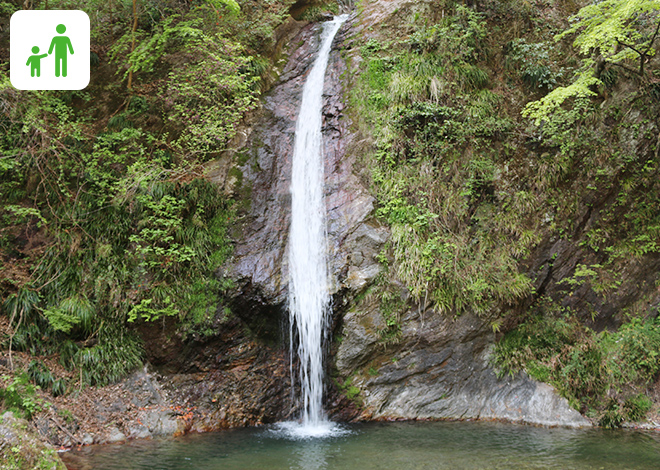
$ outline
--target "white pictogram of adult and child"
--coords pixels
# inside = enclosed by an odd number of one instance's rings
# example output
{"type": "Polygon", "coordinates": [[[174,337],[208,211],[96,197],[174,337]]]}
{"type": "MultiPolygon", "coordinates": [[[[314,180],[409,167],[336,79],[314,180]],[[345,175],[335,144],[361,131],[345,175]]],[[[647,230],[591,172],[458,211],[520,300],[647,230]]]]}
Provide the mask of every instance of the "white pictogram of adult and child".
{"type": "Polygon", "coordinates": [[[67,53],[74,55],[74,51],[69,37],[63,35],[66,31],[66,26],[60,23],[55,29],[60,36],[53,37],[47,54],[39,54],[39,47],[35,46],[31,49],[33,54],[28,59],[26,65],[31,67],[31,77],[40,77],[41,69],[41,59],[46,57],[54,52],[55,58],[55,77],[67,77],[67,53]]]}

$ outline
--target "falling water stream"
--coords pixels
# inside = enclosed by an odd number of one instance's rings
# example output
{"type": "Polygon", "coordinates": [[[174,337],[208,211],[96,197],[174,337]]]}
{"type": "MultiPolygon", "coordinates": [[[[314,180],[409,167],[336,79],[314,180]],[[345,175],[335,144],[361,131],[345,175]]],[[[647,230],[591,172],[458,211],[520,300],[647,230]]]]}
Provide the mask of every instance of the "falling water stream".
{"type": "Polygon", "coordinates": [[[329,315],[329,280],[326,256],[327,251],[325,206],[323,194],[324,180],[324,169],[322,139],[322,96],[326,69],[333,39],[348,15],[343,15],[323,24],[320,49],[304,86],[295,134],[291,185],[292,207],[288,257],[290,277],[289,286],[289,303],[292,357],[294,350],[294,340],[297,339],[296,351],[299,362],[299,371],[302,432],[313,435],[326,433],[333,426],[326,419],[322,406],[323,392],[323,342],[327,331],[329,315]]]}

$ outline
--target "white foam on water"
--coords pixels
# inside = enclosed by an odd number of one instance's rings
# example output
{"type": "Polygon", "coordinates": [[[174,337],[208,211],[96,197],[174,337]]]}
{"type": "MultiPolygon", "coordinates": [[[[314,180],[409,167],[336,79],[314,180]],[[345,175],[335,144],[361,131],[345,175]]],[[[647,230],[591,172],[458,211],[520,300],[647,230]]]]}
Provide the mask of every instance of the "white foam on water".
{"type": "Polygon", "coordinates": [[[293,440],[302,440],[337,437],[352,434],[352,431],[340,424],[329,421],[325,421],[319,424],[312,425],[294,421],[289,421],[277,423],[267,431],[274,437],[283,438],[293,440]]]}

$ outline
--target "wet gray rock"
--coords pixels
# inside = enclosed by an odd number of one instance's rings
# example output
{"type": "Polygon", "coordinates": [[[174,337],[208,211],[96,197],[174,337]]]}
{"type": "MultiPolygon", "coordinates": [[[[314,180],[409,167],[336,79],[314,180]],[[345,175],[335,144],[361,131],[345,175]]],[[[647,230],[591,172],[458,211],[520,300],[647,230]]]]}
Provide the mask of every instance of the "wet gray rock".
{"type": "Polygon", "coordinates": [[[122,432],[115,426],[112,426],[108,431],[107,439],[103,440],[107,443],[114,443],[126,441],[126,435],[122,432]]]}
{"type": "Polygon", "coordinates": [[[128,427],[128,437],[131,439],[140,439],[151,438],[152,434],[149,429],[149,428],[141,424],[130,424],[128,427]]]}
{"type": "Polygon", "coordinates": [[[382,328],[381,314],[373,304],[367,310],[347,315],[344,320],[344,337],[337,354],[337,367],[344,376],[355,375],[352,384],[361,388],[364,406],[363,419],[504,419],[509,421],[553,426],[590,426],[589,422],[576,411],[548,385],[536,382],[524,374],[499,378],[490,363],[491,349],[496,337],[487,324],[473,314],[465,314],[455,319],[427,310],[415,309],[408,311],[401,321],[403,327],[398,344],[384,346],[377,331],[382,328]]]}

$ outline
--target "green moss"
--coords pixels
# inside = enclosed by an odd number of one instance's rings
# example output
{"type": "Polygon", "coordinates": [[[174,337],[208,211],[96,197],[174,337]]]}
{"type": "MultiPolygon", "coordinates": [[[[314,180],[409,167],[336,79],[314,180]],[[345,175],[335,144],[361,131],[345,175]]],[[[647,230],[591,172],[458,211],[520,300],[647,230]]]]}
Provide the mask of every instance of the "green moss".
{"type": "Polygon", "coordinates": [[[234,166],[229,170],[228,175],[228,177],[231,178],[235,179],[235,190],[240,190],[242,186],[243,182],[243,173],[238,166],[234,166]]]}
{"type": "Polygon", "coordinates": [[[3,470],[66,470],[66,468],[54,449],[41,442],[37,436],[27,429],[27,423],[24,421],[5,414],[0,421],[0,426],[4,435],[9,438],[2,443],[6,445],[0,446],[0,460],[3,470]]]}
{"type": "Polygon", "coordinates": [[[345,379],[343,381],[339,378],[334,379],[335,383],[340,391],[344,396],[358,405],[362,405],[362,400],[360,396],[361,390],[357,387],[351,384],[355,375],[353,374],[345,379]]]}

